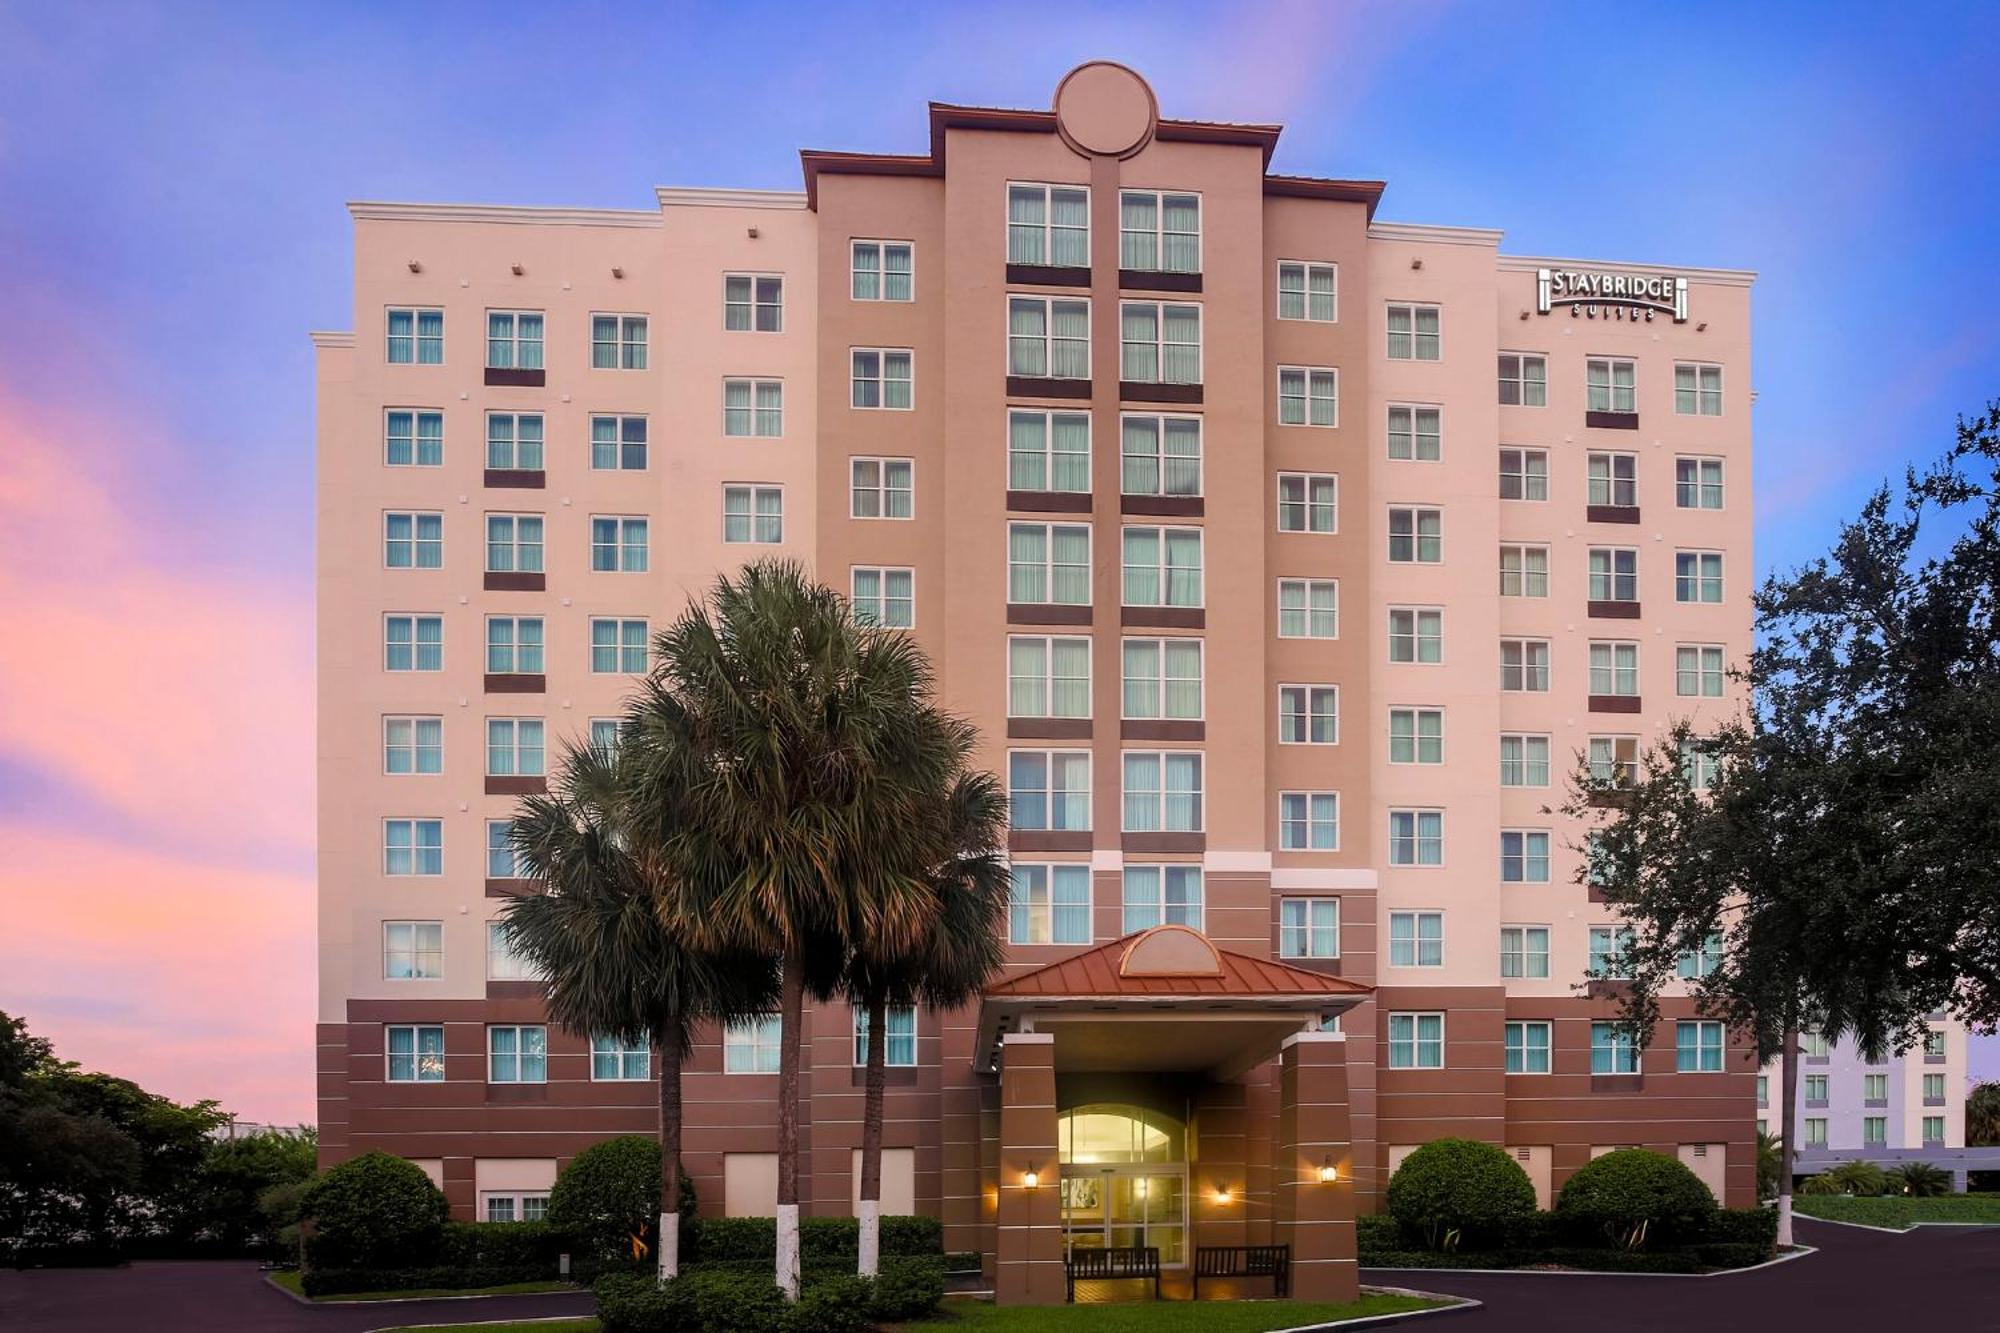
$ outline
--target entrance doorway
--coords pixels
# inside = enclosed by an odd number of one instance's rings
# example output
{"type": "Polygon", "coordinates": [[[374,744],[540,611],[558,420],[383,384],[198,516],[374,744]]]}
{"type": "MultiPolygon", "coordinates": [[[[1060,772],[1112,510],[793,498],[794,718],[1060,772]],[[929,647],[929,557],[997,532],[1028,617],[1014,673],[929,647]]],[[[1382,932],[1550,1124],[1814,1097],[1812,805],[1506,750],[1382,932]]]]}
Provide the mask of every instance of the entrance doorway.
{"type": "Polygon", "coordinates": [[[1187,1150],[1185,1126],[1147,1107],[1097,1103],[1062,1112],[1058,1126],[1064,1249],[1157,1246],[1162,1266],[1184,1267],[1187,1261],[1187,1150]]]}

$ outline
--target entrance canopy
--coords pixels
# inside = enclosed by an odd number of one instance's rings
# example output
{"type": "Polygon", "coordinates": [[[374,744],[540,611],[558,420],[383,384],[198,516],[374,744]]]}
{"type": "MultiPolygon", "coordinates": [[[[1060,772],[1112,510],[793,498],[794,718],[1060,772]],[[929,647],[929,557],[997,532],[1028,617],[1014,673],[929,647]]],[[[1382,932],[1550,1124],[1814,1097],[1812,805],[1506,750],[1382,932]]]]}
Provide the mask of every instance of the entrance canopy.
{"type": "Polygon", "coordinates": [[[1191,1072],[1222,1080],[1234,1077],[1276,1056],[1286,1036],[1315,1029],[1373,993],[1369,986],[1277,962],[1219,949],[1198,931],[1182,925],[1162,925],[1032,971],[991,987],[982,999],[974,1065],[984,1073],[998,1070],[1002,1037],[1012,1033],[1039,1032],[1052,1035],[1057,1072],[1191,1072]]]}

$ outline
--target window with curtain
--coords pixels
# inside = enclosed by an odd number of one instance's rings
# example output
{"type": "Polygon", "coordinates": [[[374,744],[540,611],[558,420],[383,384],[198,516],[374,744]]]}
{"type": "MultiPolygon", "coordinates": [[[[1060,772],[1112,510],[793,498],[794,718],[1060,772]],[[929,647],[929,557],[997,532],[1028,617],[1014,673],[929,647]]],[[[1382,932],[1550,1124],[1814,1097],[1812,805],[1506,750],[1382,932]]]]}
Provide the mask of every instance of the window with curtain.
{"type": "Polygon", "coordinates": [[[383,978],[389,980],[412,980],[442,978],[442,923],[438,921],[383,921],[383,978]]]}
{"type": "Polygon", "coordinates": [[[1009,751],[1009,823],[1014,829],[1046,831],[1087,831],[1090,827],[1090,754],[1086,751],[1019,750],[1009,751]]]}
{"type": "Polygon", "coordinates": [[[593,314],[592,319],[592,367],[599,369],[643,370],[647,368],[647,346],[648,324],[645,316],[605,314],[593,314]]]}
{"type": "Polygon", "coordinates": [[[1198,752],[1127,751],[1123,756],[1124,831],[1131,832],[1200,832],[1203,827],[1203,756],[1198,752]]]}
{"type": "Polygon", "coordinates": [[[1389,814],[1390,838],[1390,864],[1400,866],[1442,866],[1442,834],[1443,812],[1438,810],[1392,810],[1389,814]]]}
{"type": "Polygon", "coordinates": [[[1502,830],[1500,837],[1500,877],[1503,883],[1546,883],[1550,881],[1550,834],[1544,830],[1502,830]]]}
{"type": "Polygon", "coordinates": [[[852,603],[856,619],[862,623],[894,628],[912,628],[914,623],[913,569],[905,567],[855,567],[851,572],[852,603]]]}
{"type": "Polygon", "coordinates": [[[1523,597],[1544,598],[1548,597],[1548,574],[1549,552],[1546,546],[1504,544],[1499,549],[1500,595],[1504,597],[1523,597]]]}
{"type": "Polygon", "coordinates": [[[913,460],[906,458],[854,458],[850,468],[851,518],[907,519],[913,517],[913,460]]]}
{"type": "Polygon", "coordinates": [[[1085,945],[1091,943],[1091,871],[1089,865],[1016,864],[1012,866],[1009,912],[1009,937],[1012,944],[1085,945]]]}
{"type": "Polygon", "coordinates": [[[1127,413],[1121,418],[1121,490],[1127,495],[1199,496],[1202,492],[1202,420],[1197,416],[1127,413]]]}
{"type": "Polygon", "coordinates": [[[1204,924],[1204,887],[1201,867],[1197,865],[1127,865],[1123,872],[1123,932],[1129,934],[1164,924],[1178,924],[1201,930],[1204,924]]]}
{"type": "Polygon", "coordinates": [[[1337,531],[1337,477],[1332,474],[1279,473],[1277,480],[1278,530],[1284,532],[1332,533],[1337,531]]]}
{"type": "Polygon", "coordinates": [[[444,1029],[442,1025],[388,1025],[385,1030],[386,1079],[390,1082],[443,1082],[445,1075],[444,1050],[444,1029]]]}
{"type": "Polygon", "coordinates": [[[1504,1032],[1505,1072],[1509,1074],[1546,1074],[1550,1072],[1551,1024],[1546,1021],[1506,1022],[1504,1032]]]}
{"type": "Polygon", "coordinates": [[[384,514],[385,567],[393,569],[434,569],[442,566],[442,513],[389,512],[384,514]]]}
{"type": "Polygon", "coordinates": [[[1587,411],[1631,413],[1636,412],[1636,365],[1631,359],[1589,358],[1586,365],[1587,411]]]}
{"type": "Polygon", "coordinates": [[[1593,1075],[1634,1074],[1639,1072],[1638,1049],[1632,1030],[1625,1024],[1618,1022],[1594,1022],[1591,1026],[1591,1071],[1593,1075]]]}
{"type": "Polygon", "coordinates": [[[1279,366],[1277,373],[1279,423],[1283,425],[1321,427],[1333,427],[1338,425],[1338,370],[1328,367],[1279,366]]]}
{"type": "Polygon", "coordinates": [[[591,469],[596,470],[644,470],[647,466],[648,450],[647,417],[593,415],[590,422],[591,438],[591,469]]]}
{"type": "Polygon", "coordinates": [[[526,868],[520,859],[512,841],[512,823],[507,820],[489,820],[486,824],[487,837],[486,848],[486,876],[494,879],[528,878],[526,868]]]}
{"type": "Polygon", "coordinates": [[[1588,596],[1591,601],[1633,602],[1637,600],[1637,551],[1630,548],[1591,548],[1588,552],[1588,596]]]}
{"type": "Polygon", "coordinates": [[[648,551],[649,529],[648,520],[642,518],[593,515],[591,519],[592,570],[604,572],[645,572],[649,565],[648,551]]]}
{"type": "Polygon", "coordinates": [[[1424,507],[1391,506],[1388,517],[1388,559],[1395,563],[1440,563],[1442,558],[1442,513],[1440,509],[1424,507]]]}
{"type": "Polygon", "coordinates": [[[1442,912],[1391,912],[1389,916],[1390,966],[1407,967],[1442,967],[1444,927],[1442,912]]]}
{"type": "Polygon", "coordinates": [[[1546,406],[1547,383],[1546,358],[1540,354],[1500,353],[1498,357],[1498,400],[1501,405],[1546,406]]]}
{"type": "Polygon", "coordinates": [[[1281,744],[1338,744],[1338,686],[1284,685],[1278,689],[1279,740],[1281,744]]]}
{"type": "Polygon", "coordinates": [[[1280,638],[1315,638],[1332,639],[1338,637],[1338,580],[1296,579],[1278,579],[1278,633],[1280,638]]]}
{"type": "Polygon", "coordinates": [[[1676,459],[1676,506],[1682,508],[1718,510],[1723,509],[1723,460],[1719,458],[1681,457],[1676,459]]]}
{"type": "Polygon", "coordinates": [[[542,776],[545,771],[544,723],[542,719],[516,718],[487,718],[487,776],[542,776]]]}
{"type": "Polygon", "coordinates": [[[724,435],[732,437],[780,437],[783,433],[783,384],[781,380],[732,377],[723,380],[724,414],[724,435]]]}
{"type": "Polygon", "coordinates": [[[1332,792],[1281,792],[1279,798],[1280,850],[1330,851],[1339,849],[1339,794],[1332,792]]]}
{"type": "Polygon", "coordinates": [[[1440,1013],[1392,1013],[1387,1016],[1387,1028],[1389,1067],[1397,1069],[1442,1069],[1444,1064],[1444,1015],[1440,1013]]]}
{"type": "Polygon", "coordinates": [[[1443,763],[1443,710],[1434,708],[1397,708],[1390,711],[1389,720],[1390,762],[1396,764],[1414,764],[1435,765],[1443,763]]]}
{"type": "Polygon", "coordinates": [[[1550,647],[1546,640],[1502,639],[1500,646],[1501,672],[1500,690],[1511,692],[1547,692],[1550,687],[1550,647]]]}
{"type": "Polygon", "coordinates": [[[1280,956],[1292,958],[1339,958],[1339,899],[1334,897],[1300,897],[1280,899],[1280,956]]]}
{"type": "Polygon", "coordinates": [[[1587,455],[1588,504],[1601,506],[1636,507],[1636,456],[1631,454],[1594,452],[1587,455]]]}
{"type": "Polygon", "coordinates": [[[1060,524],[1017,522],[1009,524],[1009,603],[1090,605],[1090,527],[1086,524],[1060,524]]]}
{"type": "Polygon", "coordinates": [[[1090,639],[1080,636],[1042,636],[1018,635],[1008,639],[1009,716],[1027,718],[1090,718],[1090,639]]]}
{"type": "Polygon", "coordinates": [[[591,618],[589,622],[590,650],[590,668],[593,673],[641,674],[647,670],[648,650],[648,622],[644,619],[591,618]]]}
{"type": "Polygon", "coordinates": [[[783,541],[783,489],[777,486],[728,485],[723,488],[723,536],[726,543],[776,544],[783,541]]]}
{"type": "Polygon", "coordinates": [[[730,273],[724,275],[725,331],[781,332],[783,324],[783,279],[781,275],[730,273]]]}
{"type": "Polygon", "coordinates": [[[389,466],[410,466],[433,467],[441,466],[443,461],[443,417],[441,412],[404,409],[390,409],[385,414],[384,462],[389,466]]]}
{"type": "Polygon", "coordinates": [[[541,414],[488,413],[487,418],[487,468],[495,470],[541,471],[544,467],[544,422],[541,414]]]}
{"type": "Polygon", "coordinates": [[[851,405],[860,409],[909,410],[913,405],[913,353],[908,349],[880,348],[854,348],[851,357],[851,405]]]}
{"type": "Polygon", "coordinates": [[[486,571],[491,572],[543,572],[543,518],[539,515],[487,514],[486,519],[486,571]]]}
{"type": "Polygon", "coordinates": [[[779,1071],[782,1033],[782,1017],[777,1014],[765,1014],[729,1023],[724,1030],[724,1072],[731,1074],[771,1074],[779,1071]]]}
{"type": "Polygon", "coordinates": [[[1593,641],[1588,648],[1589,676],[1589,694],[1596,695],[1636,696],[1638,692],[1638,644],[1631,642],[1611,642],[1593,641]]]}
{"type": "Polygon", "coordinates": [[[631,1042],[608,1036],[595,1036],[592,1040],[592,1081],[648,1081],[651,1076],[650,1049],[645,1041],[631,1042]]]}
{"type": "Polygon", "coordinates": [[[1548,500],[1548,456],[1546,450],[1502,449],[1499,456],[1499,495],[1502,500],[1543,501],[1548,500]]]}
{"type": "Polygon", "coordinates": [[[1388,457],[1393,460],[1434,462],[1441,460],[1441,408],[1412,405],[1391,405],[1387,413],[1388,457]]]}
{"type": "Polygon", "coordinates": [[[1123,696],[1123,717],[1127,719],[1160,719],[1195,720],[1203,717],[1203,645],[1200,639],[1126,638],[1122,644],[1123,696]]]}
{"type": "Polygon", "coordinates": [[[1683,645],[1676,647],[1676,694],[1685,697],[1721,697],[1725,678],[1724,649],[1716,645],[1683,645]]]}
{"type": "Polygon", "coordinates": [[[1549,785],[1551,774],[1551,737],[1539,734],[1505,734],[1500,737],[1500,782],[1503,787],[1545,787],[1549,785]]]}
{"type": "Polygon", "coordinates": [[[1009,296],[1009,375],[1033,378],[1086,379],[1090,378],[1089,305],[1087,300],[1040,297],[1009,296]]]}
{"type": "Polygon", "coordinates": [[[504,918],[487,921],[487,979],[503,981],[538,980],[545,979],[532,960],[517,948],[508,922],[504,918]]]}
{"type": "Polygon", "coordinates": [[[1442,611],[1434,609],[1414,608],[1390,608],[1388,615],[1389,661],[1400,663],[1436,664],[1442,661],[1441,642],[1442,611]]]}
{"type": "Polygon", "coordinates": [[[1019,491],[1088,493],[1090,489],[1090,415],[1085,412],[1011,408],[1008,413],[1009,489],[1019,491]]]}
{"type": "Polygon", "coordinates": [[[1502,926],[1500,933],[1501,977],[1509,979],[1549,978],[1549,928],[1545,926],[1502,926]]]}
{"type": "Polygon", "coordinates": [[[1200,196],[1190,193],[1140,191],[1122,191],[1120,198],[1120,268],[1127,270],[1150,272],[1197,273],[1201,271],[1200,236],[1200,196]]]}
{"type": "Polygon", "coordinates": [[[441,773],[442,749],[442,718],[437,716],[390,716],[383,719],[384,773],[391,775],[426,775],[441,773]]]}
{"type": "Polygon", "coordinates": [[[438,671],[442,669],[442,617],[421,615],[391,615],[384,618],[384,669],[390,671],[438,671]]]}
{"type": "Polygon", "coordinates": [[[1278,265],[1278,294],[1277,315],[1278,319],[1320,322],[1334,322],[1337,318],[1337,267],[1333,264],[1298,261],[1280,261],[1278,265]]]}
{"type": "Polygon", "coordinates": [[[1202,605],[1202,532],[1198,528],[1126,527],[1123,531],[1123,604],[1130,606],[1198,607],[1202,605]]]}
{"type": "Polygon", "coordinates": [[[1677,960],[1676,973],[1683,979],[1701,979],[1713,974],[1722,964],[1722,937],[1720,932],[1709,932],[1700,949],[1683,952],[1677,960]]]}
{"type": "Polygon", "coordinates": [[[442,821],[435,819],[392,818],[384,821],[384,874],[391,876],[436,876],[442,874],[442,821]]]}
{"type": "Polygon", "coordinates": [[[1627,976],[1624,957],[1632,942],[1632,932],[1629,927],[1607,926],[1597,926],[1589,928],[1587,972],[1594,979],[1619,979],[1627,976]]]}
{"type": "Polygon", "coordinates": [[[543,313],[536,311],[496,311],[487,311],[487,367],[498,369],[514,368],[532,370],[543,368],[543,313]]]}
{"type": "Polygon", "coordinates": [[[1085,187],[1024,183],[1008,185],[1008,263],[1015,264],[1087,268],[1089,264],[1089,194],[1085,187]]]}
{"type": "Polygon", "coordinates": [[[1392,304],[1387,307],[1386,321],[1387,337],[1387,356],[1391,359],[1438,361],[1441,356],[1441,315],[1439,306],[1431,305],[1392,304]]]}
{"type": "Polygon", "coordinates": [[[1676,601],[1684,603],[1719,604],[1723,599],[1723,555],[1718,552],[1698,552],[1682,551],[1675,554],[1676,584],[1676,601]]]}
{"type": "Polygon", "coordinates": [[[487,650],[486,672],[496,674],[542,674],[544,670],[544,623],[542,617],[489,617],[487,621],[487,650]]]}
{"type": "Polygon", "coordinates": [[[1192,385],[1202,382],[1201,307],[1196,304],[1128,301],[1121,304],[1121,379],[1128,382],[1192,385]]]}
{"type": "Polygon", "coordinates": [[[1588,762],[1592,779],[1597,782],[1614,783],[1624,786],[1635,785],[1640,774],[1639,739],[1635,736],[1591,736],[1587,743],[1588,762]]]}
{"type": "MultiPolygon", "coordinates": [[[[884,1015],[884,1064],[888,1067],[914,1067],[917,1062],[916,1010],[910,1006],[887,1006],[884,1015]]],[[[853,1006],[854,1033],[853,1064],[858,1069],[868,1064],[868,1012],[863,1006],[853,1006]]]]}
{"type": "Polygon", "coordinates": [[[907,302],[913,300],[913,243],[906,241],[876,240],[853,240],[851,250],[852,299],[859,301],[907,302]]]}
{"type": "Polygon", "coordinates": [[[441,364],[443,360],[444,315],[440,309],[403,309],[387,310],[386,360],[392,364],[441,364]]]}

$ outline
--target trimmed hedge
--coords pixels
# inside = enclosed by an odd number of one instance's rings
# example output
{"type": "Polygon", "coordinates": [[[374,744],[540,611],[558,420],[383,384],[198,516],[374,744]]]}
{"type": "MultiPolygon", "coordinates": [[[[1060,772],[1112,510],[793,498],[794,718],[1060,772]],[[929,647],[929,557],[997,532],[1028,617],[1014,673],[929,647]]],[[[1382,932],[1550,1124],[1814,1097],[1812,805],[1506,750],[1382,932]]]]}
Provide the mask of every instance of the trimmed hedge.
{"type": "Polygon", "coordinates": [[[315,1179],[300,1201],[301,1216],[312,1224],[303,1250],[308,1267],[375,1268],[427,1266],[437,1262],[450,1212],[445,1197],[422,1169],[407,1159],[372,1151],[337,1165],[315,1179]]]}
{"type": "MultiPolygon", "coordinates": [[[[697,1220],[682,1241],[692,1261],[776,1261],[776,1226],[774,1218],[706,1218],[697,1220]]],[[[896,1215],[879,1219],[880,1252],[884,1256],[940,1256],[944,1253],[941,1221],[927,1216],[896,1215]]],[[[800,1220],[802,1262],[820,1258],[845,1258],[852,1261],[859,1251],[859,1222],[855,1218],[815,1217],[800,1220]]]]}
{"type": "Polygon", "coordinates": [[[604,1333],[860,1333],[871,1321],[906,1322],[934,1312],[943,1296],[943,1271],[940,1259],[884,1259],[880,1276],[872,1282],[850,1273],[806,1272],[799,1302],[789,1305],[769,1273],[707,1268],[691,1270],[661,1287],[648,1275],[622,1274],[603,1277],[592,1287],[604,1333]]]}
{"type": "MultiPolygon", "coordinates": [[[[453,1221],[445,1225],[432,1263],[409,1263],[388,1267],[317,1265],[302,1272],[302,1290],[312,1297],[358,1292],[421,1289],[461,1289],[559,1279],[561,1254],[569,1245],[564,1235],[545,1222],[471,1223],[453,1221]]],[[[573,1254],[571,1279],[583,1281],[624,1265],[573,1254]]]]}
{"type": "Polygon", "coordinates": [[[1463,1138],[1448,1138],[1431,1141],[1408,1154],[1389,1181],[1384,1201],[1386,1211],[1399,1223],[1404,1235],[1434,1249],[1451,1249],[1500,1241],[1509,1223],[1536,1213],[1534,1186],[1519,1164],[1494,1144],[1463,1138]]]}
{"type": "Polygon", "coordinates": [[[1553,1213],[1541,1212],[1509,1221],[1498,1244],[1451,1253],[1405,1247],[1401,1225],[1387,1216],[1361,1217],[1356,1223],[1359,1258],[1362,1266],[1392,1268],[1514,1268],[1550,1265],[1605,1272],[1689,1272],[1750,1266],[1770,1259],[1775,1254],[1776,1214],[1771,1209],[1714,1210],[1702,1233],[1680,1244],[1640,1251],[1614,1249],[1600,1233],[1575,1237],[1572,1223],[1553,1213]]]}
{"type": "Polygon", "coordinates": [[[1684,1163],[1660,1153],[1636,1148],[1615,1150],[1585,1163],[1570,1176],[1557,1197],[1555,1213],[1574,1228],[1573,1235],[1594,1239],[1601,1236],[1626,1251],[1688,1243],[1701,1239],[1718,1209],[1712,1192],[1684,1163]]]}

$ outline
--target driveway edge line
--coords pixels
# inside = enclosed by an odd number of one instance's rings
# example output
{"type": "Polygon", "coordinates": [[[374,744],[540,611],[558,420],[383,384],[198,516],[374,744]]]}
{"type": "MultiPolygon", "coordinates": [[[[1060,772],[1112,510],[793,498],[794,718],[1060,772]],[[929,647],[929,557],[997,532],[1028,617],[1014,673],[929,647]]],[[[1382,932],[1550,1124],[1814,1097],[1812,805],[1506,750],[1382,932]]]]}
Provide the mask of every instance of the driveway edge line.
{"type": "Polygon", "coordinates": [[[1271,1332],[1274,1333],[1321,1333],[1326,1330],[1342,1330],[1367,1327],[1379,1327],[1427,1316],[1466,1313],[1484,1307],[1484,1302],[1473,1298],[1401,1287],[1371,1286],[1364,1284],[1364,1289],[1390,1295],[1402,1295],[1446,1302],[1433,1308],[1398,1312],[1296,1326],[1271,1332]]]}

